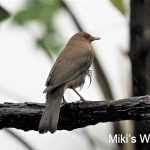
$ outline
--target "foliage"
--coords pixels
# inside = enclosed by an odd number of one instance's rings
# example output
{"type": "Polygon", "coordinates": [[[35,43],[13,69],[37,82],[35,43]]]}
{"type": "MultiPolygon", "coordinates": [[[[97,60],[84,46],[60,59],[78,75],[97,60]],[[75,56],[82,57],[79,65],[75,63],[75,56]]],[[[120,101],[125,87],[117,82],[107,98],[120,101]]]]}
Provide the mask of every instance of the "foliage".
{"type": "Polygon", "coordinates": [[[61,45],[60,41],[56,40],[57,34],[53,18],[54,16],[58,11],[61,7],[58,0],[26,0],[26,2],[23,9],[16,13],[14,17],[14,22],[20,25],[24,25],[33,21],[37,21],[42,24],[45,30],[42,36],[36,41],[37,45],[41,47],[47,53],[50,58],[52,58],[52,53],[57,54],[59,49],[60,49],[61,45]]]}
{"type": "Polygon", "coordinates": [[[10,15],[10,13],[0,6],[0,22],[4,20],[5,19],[7,19],[10,15]]]}
{"type": "Polygon", "coordinates": [[[110,1],[120,12],[121,13],[124,15],[126,14],[126,10],[124,5],[123,0],[110,0],[110,1]]]}
{"type": "MultiPolygon", "coordinates": [[[[23,8],[15,14],[14,18],[14,22],[22,26],[33,21],[37,21],[41,23],[42,24],[44,28],[44,32],[40,38],[36,40],[37,45],[41,47],[47,54],[51,59],[53,55],[57,54],[61,46],[61,40],[58,41],[57,34],[58,34],[53,19],[55,14],[60,10],[61,6],[60,1],[58,0],[26,0],[23,8]]],[[[125,8],[122,0],[110,0],[113,5],[123,14],[125,14],[125,8]]]]}

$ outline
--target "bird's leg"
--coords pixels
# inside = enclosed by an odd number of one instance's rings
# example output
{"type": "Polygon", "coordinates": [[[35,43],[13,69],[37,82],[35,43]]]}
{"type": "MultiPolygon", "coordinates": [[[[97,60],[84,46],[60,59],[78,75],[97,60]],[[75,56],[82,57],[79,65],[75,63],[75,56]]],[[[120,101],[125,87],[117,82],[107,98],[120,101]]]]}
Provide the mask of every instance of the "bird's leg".
{"type": "Polygon", "coordinates": [[[62,103],[65,104],[68,102],[66,101],[64,96],[63,95],[62,103]]]}
{"type": "Polygon", "coordinates": [[[75,93],[79,96],[81,101],[83,102],[87,101],[74,89],[73,87],[72,90],[74,90],[75,93]]]}

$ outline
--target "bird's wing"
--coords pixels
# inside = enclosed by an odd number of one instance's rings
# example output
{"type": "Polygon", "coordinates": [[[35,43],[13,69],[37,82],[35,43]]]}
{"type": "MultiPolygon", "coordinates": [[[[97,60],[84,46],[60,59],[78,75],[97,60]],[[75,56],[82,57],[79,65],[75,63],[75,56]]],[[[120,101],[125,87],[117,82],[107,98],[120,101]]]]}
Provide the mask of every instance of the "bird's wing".
{"type": "Polygon", "coordinates": [[[53,67],[48,77],[46,84],[47,88],[48,89],[43,92],[47,92],[49,88],[54,87],[60,86],[61,85],[69,81],[70,81],[85,71],[89,68],[91,64],[93,59],[93,55],[91,51],[92,50],[87,50],[85,53],[82,49],[82,47],[77,48],[77,47],[69,49],[68,50],[67,47],[65,49],[60,55],[56,61],[56,62],[53,67]]]}

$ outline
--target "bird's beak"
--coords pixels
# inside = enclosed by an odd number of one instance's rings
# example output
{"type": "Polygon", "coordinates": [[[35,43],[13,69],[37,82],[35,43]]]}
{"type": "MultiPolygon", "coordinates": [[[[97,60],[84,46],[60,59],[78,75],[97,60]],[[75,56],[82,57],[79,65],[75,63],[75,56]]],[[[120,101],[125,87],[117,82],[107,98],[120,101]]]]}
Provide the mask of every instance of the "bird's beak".
{"type": "Polygon", "coordinates": [[[98,40],[102,39],[100,38],[102,37],[92,37],[91,41],[98,40]]]}

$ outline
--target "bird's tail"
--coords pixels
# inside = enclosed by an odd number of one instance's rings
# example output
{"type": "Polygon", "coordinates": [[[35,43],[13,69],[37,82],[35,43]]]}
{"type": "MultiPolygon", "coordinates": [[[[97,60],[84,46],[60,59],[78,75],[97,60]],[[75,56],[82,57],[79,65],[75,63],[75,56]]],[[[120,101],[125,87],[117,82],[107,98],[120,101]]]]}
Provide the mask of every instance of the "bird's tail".
{"type": "Polygon", "coordinates": [[[51,131],[49,132],[53,133],[57,130],[57,126],[58,122],[60,109],[61,101],[63,97],[64,91],[64,86],[59,86],[59,87],[55,89],[50,92],[47,92],[46,99],[46,103],[45,108],[40,121],[38,129],[39,131],[39,133],[44,133],[48,131],[51,131]]]}

